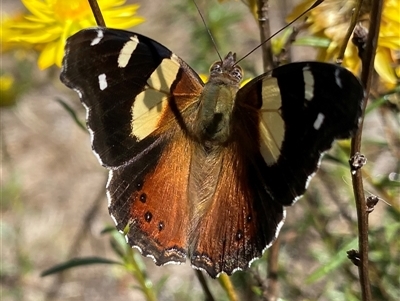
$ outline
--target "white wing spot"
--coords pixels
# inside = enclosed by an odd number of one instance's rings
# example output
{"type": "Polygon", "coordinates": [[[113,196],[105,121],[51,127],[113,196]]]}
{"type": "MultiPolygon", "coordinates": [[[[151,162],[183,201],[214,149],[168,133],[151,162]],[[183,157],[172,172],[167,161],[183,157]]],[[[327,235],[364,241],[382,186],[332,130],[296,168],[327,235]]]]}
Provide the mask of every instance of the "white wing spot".
{"type": "Polygon", "coordinates": [[[263,81],[262,88],[262,92],[263,104],[261,110],[261,119],[259,125],[261,142],[260,151],[267,165],[272,165],[277,161],[281,153],[281,149],[284,137],[285,129],[285,124],[282,118],[280,109],[282,105],[282,101],[278,83],[276,78],[270,78],[263,81]]]}
{"type": "Polygon", "coordinates": [[[314,122],[313,126],[315,130],[319,130],[323,122],[325,117],[324,115],[325,114],[319,113],[315,121],[314,122]]]}
{"type": "Polygon", "coordinates": [[[339,68],[335,70],[335,78],[336,84],[340,87],[338,88],[343,88],[342,82],[340,77],[340,73],[341,71],[339,68]]]}
{"type": "Polygon", "coordinates": [[[306,100],[310,101],[313,99],[314,95],[314,77],[310,70],[310,68],[311,67],[307,66],[303,68],[304,87],[305,93],[305,95],[304,96],[306,100]]]}
{"type": "Polygon", "coordinates": [[[119,54],[118,59],[118,67],[123,68],[127,66],[132,55],[132,54],[136,48],[139,43],[139,41],[136,35],[131,37],[130,36],[130,40],[124,44],[124,45],[119,54]]]}
{"type": "Polygon", "coordinates": [[[93,46],[98,44],[104,36],[103,30],[102,29],[98,29],[100,30],[97,30],[97,34],[96,38],[93,39],[90,45],[93,46]]]}
{"type": "Polygon", "coordinates": [[[106,75],[103,73],[102,75],[101,73],[98,77],[100,90],[105,90],[107,88],[108,84],[106,79],[106,75]]]}

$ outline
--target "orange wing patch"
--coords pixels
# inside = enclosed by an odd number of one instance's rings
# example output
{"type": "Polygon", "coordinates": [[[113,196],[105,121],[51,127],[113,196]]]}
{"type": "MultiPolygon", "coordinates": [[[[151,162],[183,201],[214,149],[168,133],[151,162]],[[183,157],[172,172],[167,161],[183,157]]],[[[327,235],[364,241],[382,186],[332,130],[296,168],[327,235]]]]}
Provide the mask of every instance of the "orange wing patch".
{"type": "Polygon", "coordinates": [[[141,244],[145,245],[147,250],[151,250],[157,264],[164,264],[170,261],[183,261],[186,256],[187,244],[187,232],[189,220],[187,193],[187,185],[188,179],[190,158],[184,155],[189,153],[189,143],[182,134],[169,143],[158,162],[154,170],[145,176],[141,189],[133,194],[131,198],[133,201],[130,206],[130,213],[132,225],[127,237],[132,237],[132,244],[137,246],[141,249],[141,244]],[[135,237],[138,237],[138,230],[143,233],[140,237],[146,237],[142,242],[135,242],[135,237]]]}

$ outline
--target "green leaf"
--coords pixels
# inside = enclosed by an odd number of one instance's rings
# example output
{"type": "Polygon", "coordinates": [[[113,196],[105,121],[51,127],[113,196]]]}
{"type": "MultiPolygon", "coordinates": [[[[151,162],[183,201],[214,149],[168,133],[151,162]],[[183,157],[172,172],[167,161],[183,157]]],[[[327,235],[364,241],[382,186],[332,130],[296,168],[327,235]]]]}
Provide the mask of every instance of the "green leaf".
{"type": "Polygon", "coordinates": [[[146,273],[146,267],[145,263],[143,259],[144,258],[137,249],[134,249],[129,246],[129,248],[133,251],[132,254],[132,260],[135,262],[136,266],[142,274],[146,273]]]}
{"type": "Polygon", "coordinates": [[[111,237],[110,242],[111,247],[116,254],[122,259],[124,258],[125,254],[125,248],[121,246],[121,245],[118,241],[111,237]]]}
{"type": "Polygon", "coordinates": [[[63,263],[54,266],[46,270],[41,273],[41,277],[47,276],[53,274],[61,272],[68,269],[76,267],[81,266],[96,264],[116,264],[121,265],[121,263],[116,261],[98,257],[84,257],[82,258],[75,258],[63,263]]]}
{"type": "Polygon", "coordinates": [[[106,226],[101,232],[101,234],[105,234],[114,232],[115,231],[117,232],[116,228],[114,227],[116,226],[106,226]]]}
{"type": "Polygon", "coordinates": [[[308,46],[315,47],[326,48],[330,46],[331,40],[326,38],[311,36],[307,36],[305,37],[301,37],[297,38],[293,45],[302,46],[308,46]]]}

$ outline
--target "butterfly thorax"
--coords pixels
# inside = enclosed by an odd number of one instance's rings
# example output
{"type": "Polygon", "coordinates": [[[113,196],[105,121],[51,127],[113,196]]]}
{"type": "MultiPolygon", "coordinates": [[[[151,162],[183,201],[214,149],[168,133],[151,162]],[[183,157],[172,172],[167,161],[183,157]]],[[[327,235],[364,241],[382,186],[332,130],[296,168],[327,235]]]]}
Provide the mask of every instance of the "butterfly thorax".
{"type": "Polygon", "coordinates": [[[232,114],[235,103],[236,96],[243,73],[241,68],[235,64],[236,60],[236,55],[230,52],[222,61],[216,62],[211,66],[209,80],[205,85],[199,100],[200,105],[198,110],[195,134],[199,141],[214,145],[221,145],[228,141],[232,134],[231,127],[232,114]]]}

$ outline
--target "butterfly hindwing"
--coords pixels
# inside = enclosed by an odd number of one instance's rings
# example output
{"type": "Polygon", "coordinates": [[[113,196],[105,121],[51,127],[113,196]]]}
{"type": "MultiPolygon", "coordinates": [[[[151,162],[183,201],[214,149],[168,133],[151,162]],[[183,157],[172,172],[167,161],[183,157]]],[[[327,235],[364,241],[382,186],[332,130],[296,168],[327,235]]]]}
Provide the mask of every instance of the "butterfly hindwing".
{"type": "Polygon", "coordinates": [[[109,183],[106,187],[110,204],[109,210],[117,225],[118,230],[125,232],[128,243],[132,246],[138,247],[143,255],[151,256],[158,265],[170,262],[185,262],[187,254],[187,226],[189,222],[188,201],[186,197],[187,193],[187,185],[189,170],[189,158],[181,155],[190,151],[188,141],[183,137],[174,136],[174,140],[165,141],[161,138],[150,148],[139,157],[118,169],[111,171],[109,183]]]}

